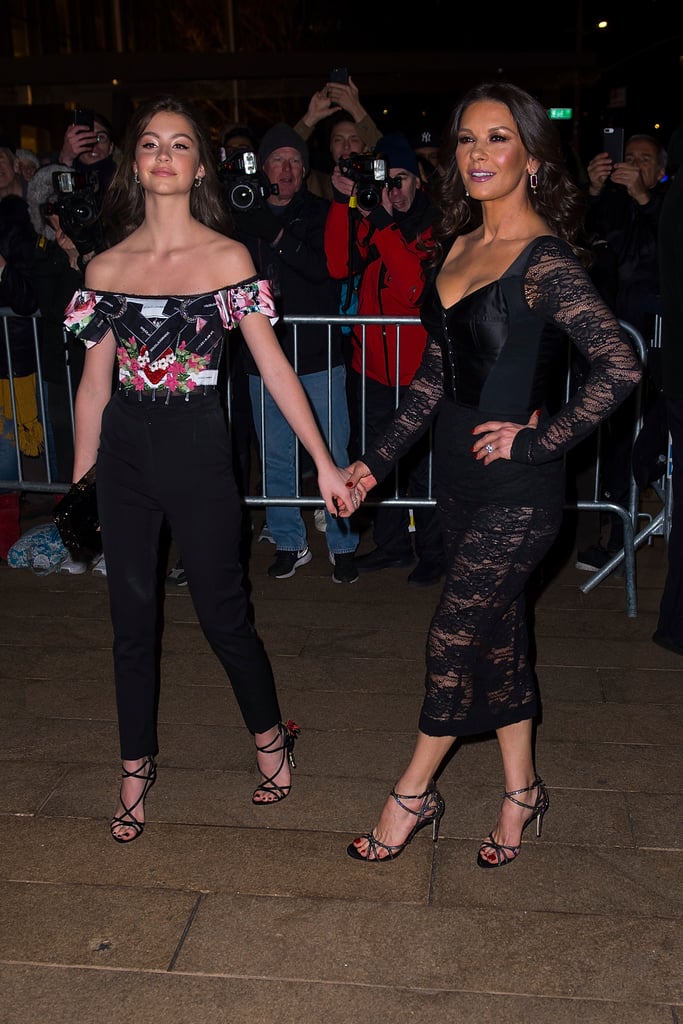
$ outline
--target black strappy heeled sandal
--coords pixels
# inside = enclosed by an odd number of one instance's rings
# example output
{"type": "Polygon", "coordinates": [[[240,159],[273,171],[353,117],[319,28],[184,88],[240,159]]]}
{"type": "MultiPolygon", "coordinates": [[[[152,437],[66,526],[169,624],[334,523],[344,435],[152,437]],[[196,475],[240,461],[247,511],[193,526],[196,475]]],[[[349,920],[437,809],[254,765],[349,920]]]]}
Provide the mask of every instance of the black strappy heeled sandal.
{"type": "MultiPolygon", "coordinates": [[[[504,792],[504,798],[519,806],[531,810],[532,814],[522,827],[522,836],[527,827],[535,820],[536,824],[536,835],[540,839],[542,827],[542,819],[549,806],[549,797],[547,789],[538,775],[531,786],[516,791],[504,792]],[[538,793],[534,804],[525,803],[515,798],[519,795],[530,792],[538,787],[538,793]]],[[[519,846],[511,846],[497,843],[493,838],[492,831],[480,848],[477,857],[477,863],[480,867],[488,869],[500,867],[512,862],[519,854],[521,847],[521,836],[519,846]],[[493,849],[497,861],[489,861],[481,854],[488,849],[493,849]]]]}
{"type": "Polygon", "coordinates": [[[406,840],[401,844],[392,845],[386,844],[377,839],[373,833],[365,834],[358,838],[369,841],[365,853],[361,853],[353,841],[347,848],[347,853],[350,857],[370,863],[379,863],[395,859],[400,855],[420,830],[430,824],[432,825],[432,840],[437,843],[440,824],[445,808],[445,802],[433,784],[423,793],[415,795],[398,794],[393,788],[390,795],[401,808],[418,819],[406,840]],[[413,810],[402,802],[411,799],[422,799],[422,804],[418,810],[413,810]],[[385,851],[381,856],[379,851],[385,851]]]}
{"type": "Polygon", "coordinates": [[[124,811],[120,816],[114,816],[111,822],[110,829],[112,837],[118,843],[131,843],[142,835],[145,823],[138,820],[133,813],[141,803],[144,809],[144,801],[149,791],[155,782],[157,773],[155,759],[150,756],[144,760],[142,765],[133,771],[129,771],[122,767],[122,779],[135,778],[144,782],[142,792],[136,801],[129,807],[123,802],[121,786],[119,799],[124,811]],[[134,834],[128,837],[117,835],[115,829],[119,828],[132,829],[134,834]]]}
{"type": "Polygon", "coordinates": [[[287,723],[278,723],[278,733],[271,742],[260,747],[256,746],[257,752],[273,754],[281,751],[280,763],[276,771],[270,776],[265,776],[262,782],[256,788],[252,796],[252,803],[261,806],[279,802],[289,795],[291,788],[291,782],[283,787],[274,781],[283,769],[287,757],[291,769],[295,768],[296,764],[293,752],[295,742],[301,730],[299,726],[292,720],[288,720],[287,723]],[[267,793],[271,799],[256,799],[258,793],[267,793]]]}

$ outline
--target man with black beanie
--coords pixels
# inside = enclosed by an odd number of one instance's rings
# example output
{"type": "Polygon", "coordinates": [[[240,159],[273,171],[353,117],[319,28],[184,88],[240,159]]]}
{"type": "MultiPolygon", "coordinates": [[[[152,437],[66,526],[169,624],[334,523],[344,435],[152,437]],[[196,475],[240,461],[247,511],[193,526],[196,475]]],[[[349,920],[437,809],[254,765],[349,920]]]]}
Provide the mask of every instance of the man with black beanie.
{"type": "MultiPolygon", "coordinates": [[[[270,279],[280,319],[274,328],[288,360],[295,367],[337,464],[348,465],[349,421],[341,328],[324,323],[298,325],[296,330],[282,319],[288,316],[335,316],[339,306],[339,289],[327,270],[324,252],[324,230],[329,202],[307,191],[304,180],[309,167],[309,153],[305,142],[288,124],[277,123],[264,134],[257,153],[264,194],[246,210],[231,209],[238,234],[249,249],[260,277],[270,279]]],[[[268,392],[264,394],[265,433],[265,477],[268,495],[292,496],[301,484],[295,479],[296,439],[268,392]]],[[[276,557],[267,574],[276,579],[287,579],[311,560],[306,525],[298,507],[269,505],[266,510],[267,527],[277,546],[276,557]]],[[[326,515],[326,536],[334,583],[352,583],[358,579],[354,558],[359,536],[349,520],[326,515]]],[[[261,379],[248,351],[245,355],[255,427],[261,443],[261,379]]]]}

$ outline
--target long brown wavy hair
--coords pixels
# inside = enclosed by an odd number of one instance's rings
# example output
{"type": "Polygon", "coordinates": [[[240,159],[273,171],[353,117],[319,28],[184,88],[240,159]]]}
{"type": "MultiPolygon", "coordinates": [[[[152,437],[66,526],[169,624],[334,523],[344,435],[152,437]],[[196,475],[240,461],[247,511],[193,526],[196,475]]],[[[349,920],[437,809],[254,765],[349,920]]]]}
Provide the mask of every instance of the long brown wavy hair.
{"type": "Polygon", "coordinates": [[[589,256],[580,241],[585,213],[585,197],[569,173],[559,133],[541,103],[531,95],[513,83],[483,83],[469,90],[454,109],[448,121],[441,157],[445,170],[443,177],[437,182],[435,199],[442,215],[435,223],[433,234],[435,245],[434,263],[439,263],[456,237],[469,232],[482,223],[481,203],[467,195],[455,158],[459,130],[465,111],[474,102],[491,100],[508,106],[518,130],[522,143],[530,156],[539,162],[538,183],[535,193],[529,187],[529,196],[532,207],[546,222],[552,232],[569,243],[582,262],[589,262],[589,256]]]}
{"type": "Polygon", "coordinates": [[[143,189],[135,182],[133,168],[137,143],[146,130],[149,123],[156,114],[166,112],[181,115],[189,122],[198,142],[199,158],[206,172],[201,187],[190,189],[190,212],[195,219],[218,232],[228,235],[233,235],[232,219],[224,202],[216,168],[217,161],[212,149],[209,133],[199,112],[184,100],[166,94],[144,101],[135,111],[128,125],[118,168],[104,196],[101,217],[107,243],[112,245],[126,237],[142,224],[145,214],[145,199],[143,189]]]}

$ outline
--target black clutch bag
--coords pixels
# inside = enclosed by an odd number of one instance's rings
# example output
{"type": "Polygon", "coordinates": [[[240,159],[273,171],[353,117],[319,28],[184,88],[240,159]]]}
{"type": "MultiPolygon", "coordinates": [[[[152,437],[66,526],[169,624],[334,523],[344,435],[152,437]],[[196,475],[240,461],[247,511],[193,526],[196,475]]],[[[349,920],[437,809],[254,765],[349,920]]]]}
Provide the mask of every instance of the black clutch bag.
{"type": "Polygon", "coordinates": [[[55,508],[54,520],[64,545],[76,561],[89,561],[101,553],[102,546],[97,505],[95,474],[95,465],[79,481],[74,483],[55,508]]]}

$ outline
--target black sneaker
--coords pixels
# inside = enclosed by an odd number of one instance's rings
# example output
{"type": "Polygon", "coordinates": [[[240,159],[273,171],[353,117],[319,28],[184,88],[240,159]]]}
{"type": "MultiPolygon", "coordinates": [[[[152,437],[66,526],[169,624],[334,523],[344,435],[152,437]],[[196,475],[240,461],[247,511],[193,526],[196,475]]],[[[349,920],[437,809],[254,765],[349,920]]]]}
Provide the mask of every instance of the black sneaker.
{"type": "Polygon", "coordinates": [[[336,554],[329,553],[330,561],[334,567],[331,580],[335,583],[353,583],[358,580],[359,574],[355,562],[355,558],[353,553],[342,553],[336,554]]]}
{"type": "Polygon", "coordinates": [[[388,568],[406,568],[413,565],[414,559],[412,555],[399,556],[397,557],[391,554],[387,554],[379,548],[376,548],[370,552],[355,558],[356,565],[359,572],[368,572],[382,570],[388,568]]]}
{"type": "Polygon", "coordinates": [[[407,583],[412,586],[423,587],[429,587],[439,583],[445,571],[441,564],[430,562],[422,559],[407,577],[407,583]]]}
{"type": "Polygon", "coordinates": [[[292,577],[295,573],[296,569],[308,563],[312,560],[312,553],[307,545],[305,548],[299,551],[277,551],[275,562],[268,568],[267,573],[271,578],[284,579],[292,577]]]}
{"type": "Polygon", "coordinates": [[[171,571],[167,575],[166,579],[167,583],[177,586],[187,586],[187,577],[181,561],[179,560],[171,571]]]}

